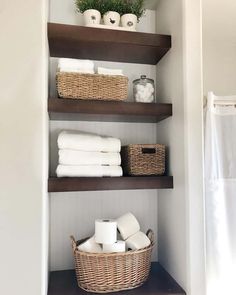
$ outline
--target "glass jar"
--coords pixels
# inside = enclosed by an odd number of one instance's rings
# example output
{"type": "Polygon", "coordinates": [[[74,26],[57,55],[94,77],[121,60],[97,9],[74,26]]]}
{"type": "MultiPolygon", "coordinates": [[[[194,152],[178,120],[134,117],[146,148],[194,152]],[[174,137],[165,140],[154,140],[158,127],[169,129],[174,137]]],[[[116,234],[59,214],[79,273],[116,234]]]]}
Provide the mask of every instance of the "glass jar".
{"type": "Polygon", "coordinates": [[[152,79],[147,78],[146,75],[141,75],[140,79],[137,79],[133,81],[133,88],[134,100],[137,102],[147,103],[151,103],[155,102],[155,89],[154,80],[152,79]]]}

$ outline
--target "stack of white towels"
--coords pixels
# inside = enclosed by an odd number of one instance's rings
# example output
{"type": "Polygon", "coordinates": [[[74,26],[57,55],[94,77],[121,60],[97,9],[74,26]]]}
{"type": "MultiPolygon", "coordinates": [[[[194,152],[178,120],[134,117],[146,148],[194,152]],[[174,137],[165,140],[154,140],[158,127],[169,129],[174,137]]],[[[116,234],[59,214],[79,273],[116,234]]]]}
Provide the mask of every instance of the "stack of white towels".
{"type": "Polygon", "coordinates": [[[121,69],[111,69],[102,67],[98,67],[97,69],[97,73],[103,75],[110,75],[123,76],[123,70],[121,69]]]}
{"type": "Polygon", "coordinates": [[[63,72],[72,72],[76,73],[93,74],[95,73],[94,68],[94,62],[90,60],[71,59],[67,58],[60,58],[58,62],[58,71],[63,72]]]}
{"type": "Polygon", "coordinates": [[[149,246],[151,242],[149,238],[142,232],[140,230],[140,226],[138,221],[134,215],[130,212],[115,220],[109,219],[100,219],[95,221],[95,235],[87,240],[83,243],[78,246],[78,250],[80,251],[92,253],[111,253],[124,252],[134,250],[139,250],[149,246]]]}
{"type": "MultiPolygon", "coordinates": [[[[60,58],[58,61],[58,71],[61,72],[81,73],[82,74],[95,74],[95,65],[93,61],[89,60],[74,59],[66,58],[60,58]]],[[[123,76],[123,72],[122,69],[111,69],[102,67],[98,67],[97,70],[97,74],[106,75],[114,75],[123,76]]]]}
{"type": "Polygon", "coordinates": [[[62,131],[58,136],[59,160],[59,165],[57,166],[56,173],[58,177],[121,177],[123,173],[121,166],[121,158],[120,154],[121,146],[121,142],[119,139],[111,137],[103,137],[98,135],[76,131],[62,131]]]}

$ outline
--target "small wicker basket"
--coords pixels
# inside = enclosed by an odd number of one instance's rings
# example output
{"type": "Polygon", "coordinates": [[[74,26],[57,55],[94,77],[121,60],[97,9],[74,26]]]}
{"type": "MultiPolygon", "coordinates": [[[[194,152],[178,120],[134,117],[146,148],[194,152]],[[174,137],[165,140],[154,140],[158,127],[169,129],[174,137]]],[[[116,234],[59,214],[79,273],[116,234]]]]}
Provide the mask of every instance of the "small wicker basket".
{"type": "Polygon", "coordinates": [[[122,167],[125,174],[130,175],[136,176],[147,175],[163,175],[165,172],[165,146],[160,144],[132,144],[127,146],[122,147],[121,153],[122,163],[122,167]]]}
{"type": "Polygon", "coordinates": [[[71,236],[73,252],[74,256],[77,281],[79,287],[86,291],[96,293],[106,293],[132,289],[139,287],[148,279],[151,265],[151,255],[154,244],[154,238],[153,231],[149,230],[147,234],[151,241],[150,246],[140,250],[130,251],[123,253],[89,253],[78,250],[77,246],[86,240],[86,239],[76,242],[73,236],[71,236]]]}
{"type": "Polygon", "coordinates": [[[56,84],[59,97],[64,98],[76,99],[91,100],[121,101],[127,99],[128,93],[128,78],[124,76],[117,76],[94,74],[85,74],[65,72],[58,72],[56,75],[56,84]]]}

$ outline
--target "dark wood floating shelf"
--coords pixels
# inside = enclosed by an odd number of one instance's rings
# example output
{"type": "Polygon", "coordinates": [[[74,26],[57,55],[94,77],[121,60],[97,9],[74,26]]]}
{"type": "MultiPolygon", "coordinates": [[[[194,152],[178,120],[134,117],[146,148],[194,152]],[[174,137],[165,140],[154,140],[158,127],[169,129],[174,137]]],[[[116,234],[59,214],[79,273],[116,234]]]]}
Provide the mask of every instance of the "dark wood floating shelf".
{"type": "Polygon", "coordinates": [[[172,104],[162,103],[150,103],[150,104],[130,102],[117,102],[95,101],[88,101],[84,100],[51,98],[48,101],[48,109],[49,115],[51,120],[60,120],[101,121],[108,121],[129,122],[134,122],[155,123],[172,116],[172,104]]]}
{"type": "MultiPolygon", "coordinates": [[[[159,263],[152,263],[152,268],[150,276],[148,281],[142,286],[138,288],[132,290],[113,293],[111,294],[118,295],[185,295],[185,292],[176,282],[163,268],[159,263]]],[[[67,270],[63,271],[59,271],[51,272],[48,293],[48,295],[85,295],[92,294],[85,291],[79,288],[76,281],[75,274],[74,270],[67,270]]]]}
{"type": "Polygon", "coordinates": [[[132,63],[147,64],[157,64],[162,57],[166,54],[171,47],[171,36],[167,35],[151,34],[147,33],[131,32],[115,30],[92,28],[81,26],[68,25],[52,23],[48,23],[48,35],[50,54],[51,57],[62,57],[100,60],[132,63]]]}
{"type": "Polygon", "coordinates": [[[48,192],[59,192],[82,191],[93,191],[116,190],[130,190],[153,189],[169,189],[173,188],[173,176],[147,176],[133,177],[125,176],[123,177],[86,177],[64,178],[50,177],[48,181],[48,192]]]}

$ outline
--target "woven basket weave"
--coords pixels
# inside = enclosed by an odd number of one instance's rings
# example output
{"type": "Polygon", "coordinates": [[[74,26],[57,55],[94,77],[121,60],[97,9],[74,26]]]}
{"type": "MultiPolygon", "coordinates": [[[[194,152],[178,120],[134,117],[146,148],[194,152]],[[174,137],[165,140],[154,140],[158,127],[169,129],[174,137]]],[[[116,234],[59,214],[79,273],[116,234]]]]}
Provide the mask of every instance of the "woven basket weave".
{"type": "Polygon", "coordinates": [[[132,289],[139,287],[148,279],[151,265],[151,255],[154,244],[153,233],[150,229],[147,234],[151,241],[150,246],[140,250],[130,251],[123,253],[90,253],[79,251],[77,246],[87,239],[76,242],[73,236],[71,236],[72,241],[72,245],[75,263],[75,267],[78,286],[84,290],[89,292],[100,293],[106,293],[132,289]]]}
{"type": "Polygon", "coordinates": [[[124,76],[116,76],[93,74],[82,74],[78,73],[58,72],[56,76],[56,81],[57,89],[59,97],[66,98],[74,99],[93,100],[121,101],[127,99],[128,91],[128,78],[124,76]]]}
{"type": "Polygon", "coordinates": [[[165,172],[165,146],[160,144],[154,144],[150,145],[146,144],[132,144],[122,148],[121,154],[122,160],[122,167],[125,174],[130,175],[138,176],[145,175],[163,175],[165,172]]]}

